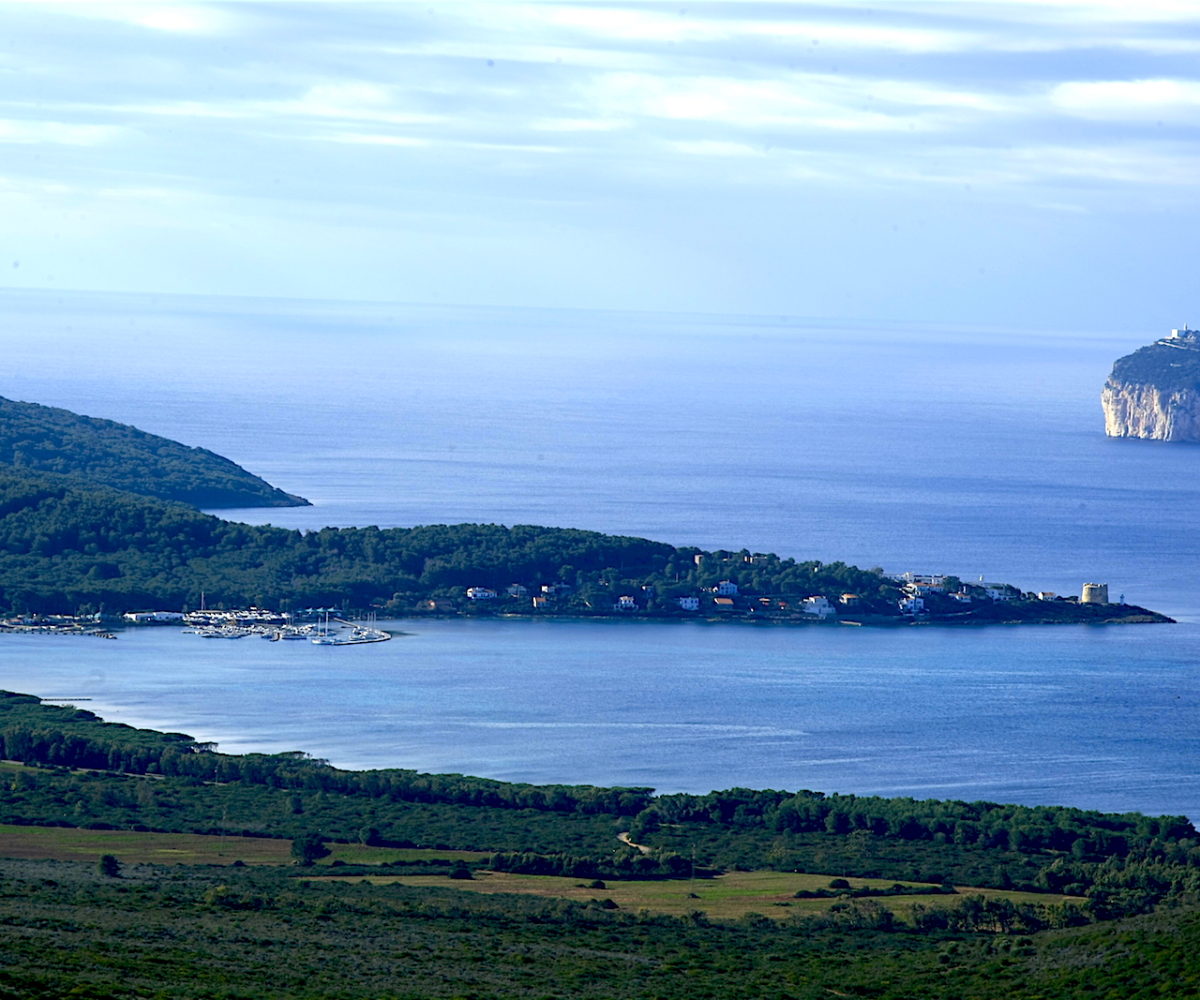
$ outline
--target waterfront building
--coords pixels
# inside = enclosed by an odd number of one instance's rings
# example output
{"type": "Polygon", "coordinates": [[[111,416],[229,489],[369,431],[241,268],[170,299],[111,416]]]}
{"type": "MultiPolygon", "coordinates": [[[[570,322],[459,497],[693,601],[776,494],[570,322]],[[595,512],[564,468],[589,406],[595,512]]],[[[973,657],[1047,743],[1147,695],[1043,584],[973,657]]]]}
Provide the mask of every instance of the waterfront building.
{"type": "Polygon", "coordinates": [[[832,603],[825,597],[821,595],[805,597],[801,605],[801,609],[803,613],[816,616],[821,618],[825,618],[835,614],[836,610],[832,603]]]}

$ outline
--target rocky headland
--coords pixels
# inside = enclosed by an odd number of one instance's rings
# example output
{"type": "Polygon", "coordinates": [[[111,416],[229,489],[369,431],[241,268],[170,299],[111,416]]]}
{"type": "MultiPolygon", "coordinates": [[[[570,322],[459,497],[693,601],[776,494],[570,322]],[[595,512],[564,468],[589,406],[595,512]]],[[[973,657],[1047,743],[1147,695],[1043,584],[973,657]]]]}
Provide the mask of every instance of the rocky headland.
{"type": "Polygon", "coordinates": [[[1173,330],[1172,334],[1119,359],[1115,364],[1102,392],[1102,404],[1105,417],[1105,431],[1108,436],[1173,441],[1200,442],[1200,331],[1185,329],[1173,330]]]}

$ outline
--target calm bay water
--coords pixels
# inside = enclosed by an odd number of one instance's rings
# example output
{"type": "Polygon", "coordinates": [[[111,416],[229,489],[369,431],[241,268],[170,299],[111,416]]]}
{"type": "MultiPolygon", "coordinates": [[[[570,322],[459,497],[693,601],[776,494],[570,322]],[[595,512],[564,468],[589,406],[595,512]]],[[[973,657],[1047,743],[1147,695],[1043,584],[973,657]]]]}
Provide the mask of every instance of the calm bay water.
{"type": "Polygon", "coordinates": [[[60,405],[212,449],[317,504],[309,509],[226,512],[226,516],[293,527],[479,521],[577,526],[692,544],[987,578],[1067,593],[1089,579],[1180,619],[1179,626],[949,630],[782,629],[597,623],[399,622],[409,635],[379,646],[332,649],[293,643],[203,641],[168,630],[126,632],[118,642],[31,637],[0,642],[0,686],[47,696],[88,697],[103,716],[219,740],[224,749],[304,749],[344,766],[403,766],[522,780],[649,784],[664,791],[744,785],[1080,805],[1200,816],[1200,732],[1194,674],[1200,642],[1199,448],[1105,440],[1097,395],[1113,360],[1163,331],[1094,334],[823,325],[795,320],[11,293],[0,294],[6,364],[0,395],[60,405]]]}

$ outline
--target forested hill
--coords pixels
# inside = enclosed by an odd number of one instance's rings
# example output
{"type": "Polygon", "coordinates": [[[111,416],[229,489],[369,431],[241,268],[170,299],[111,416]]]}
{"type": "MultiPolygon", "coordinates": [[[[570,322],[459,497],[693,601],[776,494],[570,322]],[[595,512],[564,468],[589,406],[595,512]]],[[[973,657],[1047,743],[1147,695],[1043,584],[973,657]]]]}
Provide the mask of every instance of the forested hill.
{"type": "Polygon", "coordinates": [[[276,488],[227,459],[205,449],[191,447],[112,421],[79,415],[69,410],[0,398],[0,463],[21,469],[75,475],[89,481],[147,496],[182,502],[200,508],[274,507],[307,505],[309,501],[276,488]]]}
{"type": "Polygon", "coordinates": [[[396,598],[411,602],[428,593],[511,579],[555,579],[565,563],[584,573],[660,567],[675,550],[669,545],[579,530],[489,525],[427,526],[409,529],[329,528],[306,533],[230,522],[175,504],[102,487],[85,487],[70,477],[36,474],[0,467],[0,605],[23,611],[51,612],[90,606],[112,611],[141,607],[197,607],[203,590],[210,607],[340,605],[362,608],[396,598]]]}
{"type": "Polygon", "coordinates": [[[73,478],[0,467],[0,608],[32,612],[198,607],[203,590],[210,607],[256,605],[286,608],[327,605],[406,611],[432,596],[461,594],[466,586],[502,587],[519,580],[531,588],[566,583],[585,609],[590,603],[609,613],[614,594],[644,587],[669,595],[675,587],[691,592],[733,573],[745,585],[778,591],[835,594],[850,588],[865,596],[895,587],[877,571],[863,571],[851,566],[757,556],[752,566],[741,558],[727,560],[649,540],[574,529],[478,524],[425,526],[405,529],[326,528],[308,533],[229,522],[183,506],[104,487],[88,487],[73,478]]]}

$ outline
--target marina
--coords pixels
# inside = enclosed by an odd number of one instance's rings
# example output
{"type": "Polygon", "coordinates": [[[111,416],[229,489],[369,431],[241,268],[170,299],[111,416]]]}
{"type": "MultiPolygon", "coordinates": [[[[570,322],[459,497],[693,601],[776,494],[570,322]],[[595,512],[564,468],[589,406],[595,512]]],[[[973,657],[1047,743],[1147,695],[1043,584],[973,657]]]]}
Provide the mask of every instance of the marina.
{"type": "Polygon", "coordinates": [[[0,635],[8,634],[15,635],[41,635],[72,636],[109,639],[117,638],[116,634],[106,628],[75,621],[56,622],[12,620],[0,621],[0,635]]]}
{"type": "Polygon", "coordinates": [[[110,639],[119,638],[114,629],[141,629],[183,624],[182,634],[207,639],[239,639],[256,637],[270,641],[300,641],[332,646],[359,645],[389,641],[392,633],[376,627],[374,621],[357,622],[333,616],[324,611],[324,620],[300,621],[289,615],[257,608],[243,609],[184,613],[174,612],[143,612],[110,619],[97,616],[40,616],[0,620],[0,635],[80,636],[110,639]]]}
{"type": "Polygon", "coordinates": [[[270,641],[306,641],[314,644],[335,646],[367,644],[391,640],[391,634],[370,625],[327,616],[322,622],[292,622],[289,616],[275,616],[271,613],[258,611],[260,622],[248,621],[241,612],[222,612],[218,618],[208,614],[198,621],[194,615],[185,618],[189,626],[181,631],[206,639],[241,639],[255,636],[270,641]]]}
{"type": "Polygon", "coordinates": [[[183,629],[183,633],[207,639],[239,639],[254,636],[270,641],[306,641],[321,645],[352,645],[386,641],[391,639],[391,635],[384,631],[343,622],[336,627],[324,631],[308,625],[275,627],[265,626],[211,626],[183,629]]]}

